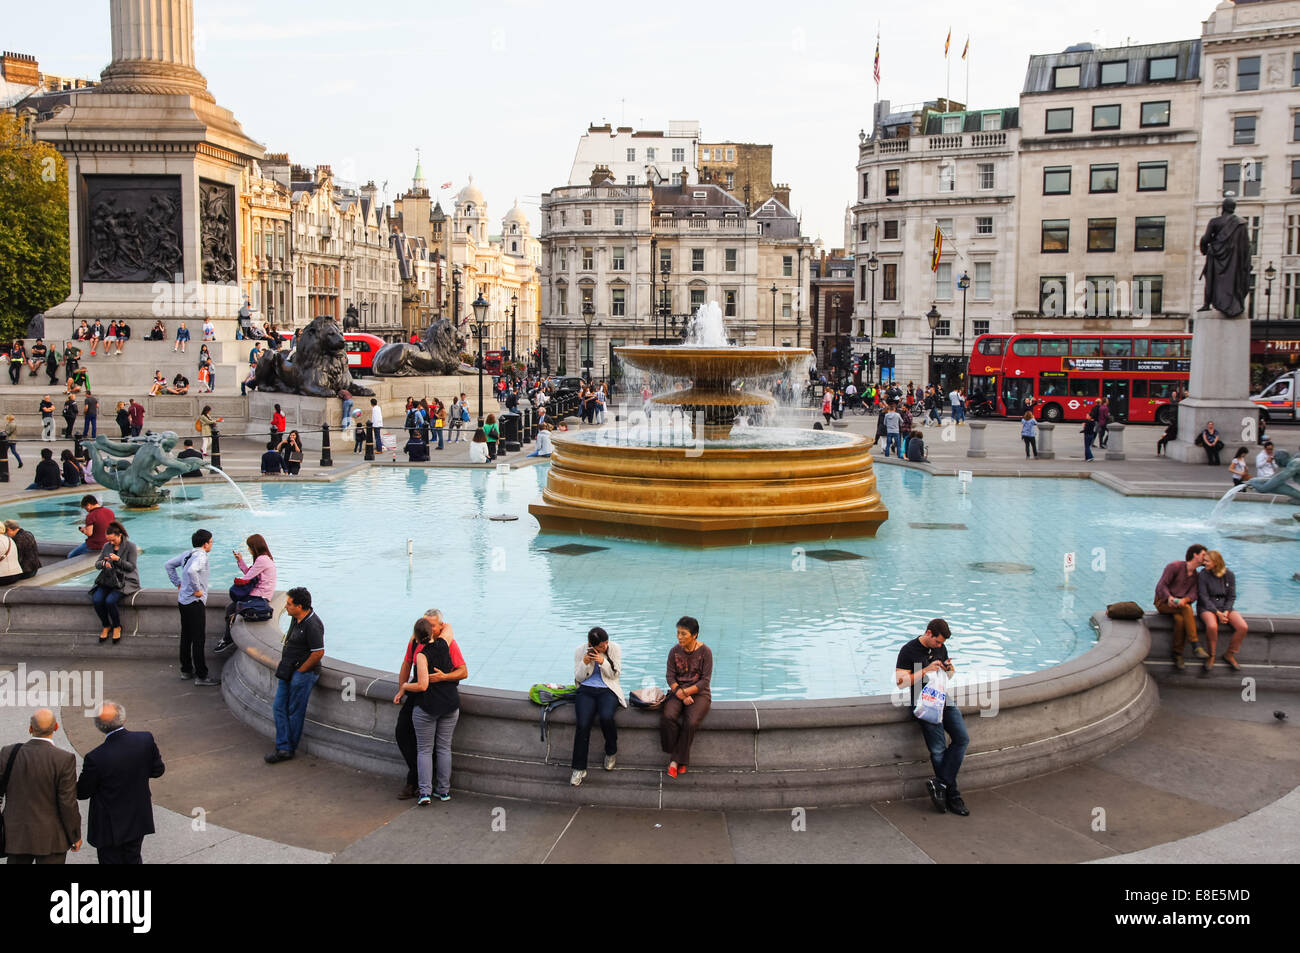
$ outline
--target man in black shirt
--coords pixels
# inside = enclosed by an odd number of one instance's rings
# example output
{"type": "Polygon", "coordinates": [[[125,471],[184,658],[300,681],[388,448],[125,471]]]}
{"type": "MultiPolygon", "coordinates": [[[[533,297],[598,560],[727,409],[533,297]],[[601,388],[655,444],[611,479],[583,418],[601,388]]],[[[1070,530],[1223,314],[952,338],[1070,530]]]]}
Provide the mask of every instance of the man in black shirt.
{"type": "Polygon", "coordinates": [[[184,449],[177,455],[178,459],[193,458],[202,458],[202,453],[194,448],[192,439],[188,438],[184,440],[184,449]]]}
{"type": "Polygon", "coordinates": [[[913,431],[908,441],[906,456],[907,460],[911,462],[924,462],[928,459],[925,444],[921,431],[913,431]]]}
{"type": "Polygon", "coordinates": [[[293,619],[283,643],[281,661],[275,673],[279,681],[272,709],[276,728],[276,750],[263,759],[270,764],[291,759],[301,739],[309,696],[320,675],[319,663],[324,654],[323,624],[311,608],[311,594],[304,588],[299,587],[288,590],[284,609],[293,619]]]}
{"type": "Polygon", "coordinates": [[[278,444],[273,440],[267,443],[267,449],[261,459],[261,475],[277,475],[283,472],[283,457],[277,448],[278,444]]]}
{"type": "MultiPolygon", "coordinates": [[[[918,720],[929,751],[935,777],[926,781],[928,793],[936,809],[966,816],[969,812],[957,788],[957,775],[970,740],[960,710],[952,701],[950,693],[941,725],[918,720]],[[945,731],[951,740],[945,745],[945,731]]],[[[950,676],[955,672],[945,647],[950,634],[949,626],[941,617],[930,621],[923,635],[905,644],[900,651],[896,663],[896,683],[899,688],[910,686],[912,705],[915,709],[925,675],[941,670],[950,676]]]]}
{"type": "Polygon", "coordinates": [[[55,440],[55,427],[53,416],[55,410],[55,406],[49,395],[45,395],[40,404],[40,410],[42,421],[42,440],[47,442],[55,440]]]}
{"type": "Polygon", "coordinates": [[[26,488],[30,490],[56,490],[62,488],[62,480],[59,466],[53,459],[53,451],[49,448],[42,448],[41,453],[41,460],[36,466],[34,482],[26,488]]]}

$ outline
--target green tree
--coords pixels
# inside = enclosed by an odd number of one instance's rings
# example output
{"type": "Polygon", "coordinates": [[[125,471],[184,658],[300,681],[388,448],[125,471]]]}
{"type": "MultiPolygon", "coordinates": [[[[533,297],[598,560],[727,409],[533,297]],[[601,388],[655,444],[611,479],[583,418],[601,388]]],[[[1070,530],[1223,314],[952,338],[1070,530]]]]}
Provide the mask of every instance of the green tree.
{"type": "Polygon", "coordinates": [[[0,340],[24,335],[29,318],[62,302],[70,291],[67,166],[58,152],[48,144],[34,141],[27,135],[21,120],[13,114],[0,113],[0,340]]]}

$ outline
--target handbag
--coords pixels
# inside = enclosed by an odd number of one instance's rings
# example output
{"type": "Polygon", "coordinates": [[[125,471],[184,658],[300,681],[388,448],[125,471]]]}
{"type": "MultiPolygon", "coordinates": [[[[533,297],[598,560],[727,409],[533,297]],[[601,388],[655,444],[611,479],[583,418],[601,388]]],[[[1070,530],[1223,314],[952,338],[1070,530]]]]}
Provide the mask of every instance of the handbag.
{"type": "MultiPolygon", "coordinates": [[[[5,771],[3,786],[0,786],[0,797],[4,797],[7,791],[8,784],[17,755],[22,746],[22,743],[15,743],[8,760],[5,771]]],[[[7,856],[6,847],[5,830],[3,813],[0,813],[0,856],[7,856]]]]}
{"type": "Polygon", "coordinates": [[[105,562],[95,579],[94,587],[112,590],[121,590],[124,586],[126,572],[105,557],[100,558],[105,562]]]}
{"type": "Polygon", "coordinates": [[[288,451],[287,458],[288,462],[295,463],[302,463],[304,456],[302,450],[291,450],[288,451]]]}
{"type": "Polygon", "coordinates": [[[252,591],[255,587],[260,575],[246,578],[236,578],[233,583],[228,592],[229,597],[231,601],[237,603],[247,599],[251,595],[252,591]]]}

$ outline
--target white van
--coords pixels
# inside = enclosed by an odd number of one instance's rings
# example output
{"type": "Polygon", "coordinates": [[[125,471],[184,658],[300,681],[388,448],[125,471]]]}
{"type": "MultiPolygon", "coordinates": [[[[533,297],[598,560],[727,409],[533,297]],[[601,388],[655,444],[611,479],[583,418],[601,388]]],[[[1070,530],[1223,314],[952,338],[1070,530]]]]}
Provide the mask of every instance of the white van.
{"type": "Polygon", "coordinates": [[[1251,395],[1250,400],[1260,407],[1267,420],[1300,420],[1300,371],[1292,371],[1276,380],[1257,395],[1251,395]]]}

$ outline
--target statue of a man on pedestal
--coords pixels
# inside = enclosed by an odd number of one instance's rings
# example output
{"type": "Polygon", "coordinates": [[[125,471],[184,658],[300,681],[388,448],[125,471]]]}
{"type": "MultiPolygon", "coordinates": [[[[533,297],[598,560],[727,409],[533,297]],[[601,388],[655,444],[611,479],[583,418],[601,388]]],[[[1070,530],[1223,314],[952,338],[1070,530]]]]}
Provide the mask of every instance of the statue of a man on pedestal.
{"type": "Polygon", "coordinates": [[[1228,317],[1240,316],[1245,310],[1245,299],[1248,293],[1251,264],[1250,240],[1246,221],[1235,215],[1235,199],[1226,198],[1222,207],[1222,214],[1209,222],[1206,233],[1200,240],[1200,250],[1207,258],[1201,275],[1205,280],[1205,299],[1200,311],[1209,311],[1212,307],[1228,317]]]}

